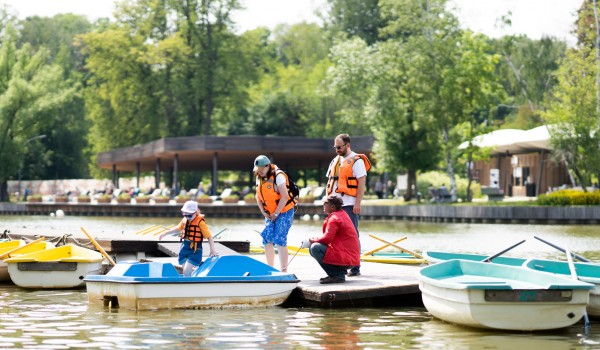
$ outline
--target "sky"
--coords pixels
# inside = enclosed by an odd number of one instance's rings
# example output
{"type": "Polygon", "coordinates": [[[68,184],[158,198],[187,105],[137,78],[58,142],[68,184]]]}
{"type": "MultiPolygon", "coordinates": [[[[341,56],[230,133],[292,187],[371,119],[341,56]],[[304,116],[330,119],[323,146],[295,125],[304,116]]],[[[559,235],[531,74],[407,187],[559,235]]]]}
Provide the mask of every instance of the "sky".
{"type": "MultiPolygon", "coordinates": [[[[525,34],[533,39],[538,39],[543,35],[565,40],[573,46],[576,38],[569,32],[573,30],[576,10],[581,6],[583,0],[450,0],[457,8],[455,12],[458,16],[463,27],[494,37],[510,34],[525,34]],[[511,11],[512,27],[508,29],[497,26],[497,19],[511,11]]],[[[281,23],[296,23],[304,21],[321,23],[314,12],[323,9],[326,0],[241,0],[247,9],[235,15],[234,19],[238,24],[240,32],[260,26],[272,28],[281,23]]],[[[32,15],[47,16],[68,12],[85,15],[91,20],[101,17],[110,17],[114,9],[114,0],[0,0],[0,4],[6,4],[18,12],[19,19],[32,15]]]]}

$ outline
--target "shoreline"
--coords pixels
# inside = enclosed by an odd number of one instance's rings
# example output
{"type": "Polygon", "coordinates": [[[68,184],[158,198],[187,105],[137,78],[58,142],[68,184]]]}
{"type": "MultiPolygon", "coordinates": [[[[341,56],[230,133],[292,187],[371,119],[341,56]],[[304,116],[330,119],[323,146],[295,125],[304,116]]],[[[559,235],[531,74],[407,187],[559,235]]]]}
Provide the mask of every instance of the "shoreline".
{"type": "MultiPolygon", "coordinates": [[[[361,220],[398,220],[432,222],[463,223],[526,224],[545,224],[596,225],[600,224],[600,206],[566,206],[562,207],[554,206],[458,206],[433,204],[411,205],[376,205],[362,204],[361,220]]],[[[0,215],[42,215],[47,216],[54,215],[60,210],[64,215],[79,216],[179,217],[179,212],[175,209],[182,204],[173,202],[171,203],[158,204],[102,203],[0,203],[0,215]]],[[[213,217],[240,218],[258,218],[262,217],[256,209],[256,204],[240,203],[217,203],[207,204],[199,203],[199,208],[206,214],[213,217]]],[[[296,218],[311,217],[317,216],[324,218],[321,203],[300,203],[295,214],[296,218]]]]}

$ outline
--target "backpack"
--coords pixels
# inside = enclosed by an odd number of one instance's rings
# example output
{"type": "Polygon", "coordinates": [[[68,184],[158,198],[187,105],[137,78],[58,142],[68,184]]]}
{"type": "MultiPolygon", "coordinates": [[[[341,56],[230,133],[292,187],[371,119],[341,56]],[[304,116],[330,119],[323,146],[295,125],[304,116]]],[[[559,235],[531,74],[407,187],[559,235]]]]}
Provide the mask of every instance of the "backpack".
{"type": "Polygon", "coordinates": [[[289,194],[291,197],[288,201],[288,202],[293,200],[296,204],[299,196],[299,188],[295,182],[294,182],[286,171],[279,169],[279,171],[283,172],[286,176],[288,180],[289,185],[288,190],[289,194]]]}

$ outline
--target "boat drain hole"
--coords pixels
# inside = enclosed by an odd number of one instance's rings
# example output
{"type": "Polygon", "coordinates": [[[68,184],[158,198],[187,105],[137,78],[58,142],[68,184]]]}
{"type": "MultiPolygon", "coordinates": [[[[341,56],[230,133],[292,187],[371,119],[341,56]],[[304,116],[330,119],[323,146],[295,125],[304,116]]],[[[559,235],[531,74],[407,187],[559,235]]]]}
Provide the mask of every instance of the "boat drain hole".
{"type": "Polygon", "coordinates": [[[571,319],[575,317],[575,314],[571,312],[568,314],[566,315],[571,319]]]}
{"type": "Polygon", "coordinates": [[[118,308],[119,304],[118,303],[118,298],[115,296],[104,296],[103,302],[105,307],[112,308],[118,308]]]}
{"type": "Polygon", "coordinates": [[[83,280],[85,277],[86,276],[79,276],[79,280],[83,280]]]}

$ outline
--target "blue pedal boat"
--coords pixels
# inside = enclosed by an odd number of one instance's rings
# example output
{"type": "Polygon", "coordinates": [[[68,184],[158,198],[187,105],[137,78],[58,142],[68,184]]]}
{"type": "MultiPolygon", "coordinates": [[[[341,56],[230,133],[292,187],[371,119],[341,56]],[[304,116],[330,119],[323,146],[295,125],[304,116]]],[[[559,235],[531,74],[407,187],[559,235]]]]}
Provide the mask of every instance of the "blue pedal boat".
{"type": "Polygon", "coordinates": [[[300,282],[294,274],[281,272],[270,266],[247,256],[236,255],[208,257],[188,278],[179,274],[172,263],[164,262],[119,262],[105,275],[88,275],[85,279],[89,304],[138,310],[189,308],[233,308],[277,306],[283,303],[300,282]]]}
{"type": "Polygon", "coordinates": [[[540,272],[521,267],[464,260],[450,260],[425,267],[419,271],[419,284],[424,305],[433,316],[445,321],[470,327],[517,331],[549,330],[571,326],[583,318],[593,285],[559,275],[540,272]]]}

